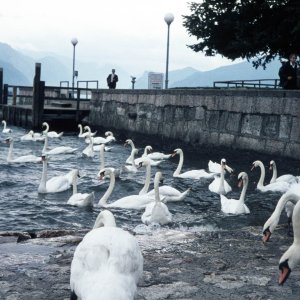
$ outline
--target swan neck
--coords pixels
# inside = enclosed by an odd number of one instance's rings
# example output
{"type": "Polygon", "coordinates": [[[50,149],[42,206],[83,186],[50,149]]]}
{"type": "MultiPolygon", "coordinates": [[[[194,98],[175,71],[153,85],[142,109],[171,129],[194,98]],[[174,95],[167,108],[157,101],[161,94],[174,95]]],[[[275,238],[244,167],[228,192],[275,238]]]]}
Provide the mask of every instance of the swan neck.
{"type": "Polygon", "coordinates": [[[248,178],[246,178],[245,180],[244,178],[243,185],[243,186],[239,200],[242,202],[244,202],[246,194],[246,192],[248,185],[248,178]]]}
{"type": "Polygon", "coordinates": [[[42,153],[47,151],[48,145],[48,137],[46,133],[45,135],[44,146],[42,152],[42,153]]]}
{"type": "Polygon", "coordinates": [[[43,167],[41,181],[39,187],[39,191],[44,191],[46,190],[46,186],[47,172],[47,161],[45,160],[43,160],[43,167]]]}
{"type": "Polygon", "coordinates": [[[48,123],[45,123],[46,130],[45,128],[44,132],[47,133],[48,133],[49,129],[49,127],[48,123]]]}
{"type": "Polygon", "coordinates": [[[265,173],[265,168],[262,162],[259,162],[259,165],[261,172],[260,178],[258,183],[257,186],[262,186],[264,185],[265,173]]]}
{"type": "Polygon", "coordinates": [[[83,134],[83,129],[81,124],[77,125],[79,126],[80,133],[78,134],[81,135],[83,134]]]}
{"type": "Polygon", "coordinates": [[[115,185],[115,176],[113,172],[111,172],[110,175],[110,182],[109,186],[107,190],[100,200],[99,199],[98,205],[103,206],[105,206],[107,203],[107,201],[113,190],[115,185]]]}
{"type": "Polygon", "coordinates": [[[75,174],[73,178],[73,183],[72,181],[73,187],[73,195],[76,194],[77,194],[77,175],[75,174]]]}
{"type": "Polygon", "coordinates": [[[11,141],[9,147],[8,156],[7,157],[7,161],[12,160],[13,160],[13,141],[11,141]]]}
{"type": "Polygon", "coordinates": [[[151,167],[150,163],[146,165],[146,176],[145,183],[143,189],[139,192],[140,196],[142,194],[146,194],[148,191],[150,185],[151,171],[151,167]]]}
{"type": "Polygon", "coordinates": [[[277,177],[277,168],[275,164],[274,163],[272,167],[273,171],[272,178],[271,177],[270,183],[274,183],[276,181],[277,177]]]}
{"type": "Polygon", "coordinates": [[[100,158],[100,170],[101,170],[105,168],[104,155],[104,151],[103,146],[100,146],[100,150],[99,154],[100,158]]]}
{"type": "Polygon", "coordinates": [[[159,187],[159,179],[155,178],[154,183],[155,198],[155,202],[160,202],[159,187]]]}
{"type": "Polygon", "coordinates": [[[184,157],[183,153],[181,151],[179,154],[180,159],[179,157],[179,162],[177,168],[173,174],[173,176],[179,175],[181,171],[183,165],[184,157]]]}

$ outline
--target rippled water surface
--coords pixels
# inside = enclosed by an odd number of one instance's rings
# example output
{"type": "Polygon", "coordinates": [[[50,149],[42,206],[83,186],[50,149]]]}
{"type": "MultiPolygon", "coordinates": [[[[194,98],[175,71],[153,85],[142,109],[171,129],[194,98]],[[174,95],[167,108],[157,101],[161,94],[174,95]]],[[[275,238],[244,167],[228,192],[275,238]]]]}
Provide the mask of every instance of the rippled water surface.
{"type": "MultiPolygon", "coordinates": [[[[243,151],[204,151],[200,149],[195,153],[181,147],[185,154],[183,171],[206,168],[209,159],[219,162],[222,157],[226,158],[227,164],[235,170],[234,175],[225,177],[234,190],[227,197],[238,199],[241,190],[237,187],[237,176],[239,172],[244,171],[248,173],[250,178],[246,198],[246,203],[251,211],[250,215],[232,216],[224,215],[220,209],[220,196],[207,190],[211,180],[194,180],[173,178],[172,175],[177,166],[179,157],[177,156],[165,161],[158,167],[152,167],[152,180],[157,170],[162,171],[164,178],[164,184],[170,185],[181,191],[191,187],[191,193],[184,201],[176,203],[168,203],[169,210],[173,215],[173,223],[168,227],[186,230],[206,230],[236,228],[253,225],[261,227],[275,206],[281,194],[275,193],[261,193],[255,190],[256,183],[260,175],[259,168],[250,173],[252,161],[260,159],[267,166],[272,158],[276,160],[279,175],[290,173],[300,176],[298,160],[281,159],[255,153],[250,153],[243,151]]],[[[38,194],[37,190],[42,175],[42,163],[7,164],[8,145],[0,142],[0,230],[20,230],[25,231],[47,229],[64,229],[91,228],[101,208],[96,206],[88,208],[79,208],[68,205],[67,201],[72,194],[72,189],[60,193],[48,194],[38,194]]],[[[78,192],[85,193],[95,192],[96,204],[105,192],[109,184],[108,180],[99,182],[96,177],[100,167],[99,153],[95,152],[94,158],[84,158],[81,154],[86,145],[83,139],[77,137],[78,132],[65,134],[61,139],[49,139],[49,149],[62,145],[78,148],[76,154],[63,154],[51,157],[48,167],[48,178],[53,176],[67,173],[71,168],[78,168],[83,176],[78,181],[78,192]]],[[[111,201],[132,194],[137,194],[143,185],[146,171],[142,168],[136,174],[124,173],[117,179],[114,191],[110,198],[111,201]]],[[[43,147],[43,142],[21,142],[20,137],[25,134],[25,129],[9,126],[13,129],[14,147],[14,157],[29,154],[40,155],[43,147]]],[[[113,144],[110,152],[105,152],[105,165],[118,168],[124,165],[125,161],[130,154],[130,147],[124,147],[124,140],[119,140],[113,144]]],[[[115,208],[111,210],[115,213],[117,224],[130,229],[143,228],[141,220],[142,210],[127,210],[115,208]]],[[[156,145],[153,151],[173,152],[174,147],[170,148],[166,145],[160,147],[156,145]]],[[[138,155],[142,155],[146,143],[135,139],[135,144],[140,150],[138,155]]],[[[271,175],[267,170],[266,183],[270,180],[271,175]]],[[[8,136],[0,132],[2,142],[8,136]]]]}

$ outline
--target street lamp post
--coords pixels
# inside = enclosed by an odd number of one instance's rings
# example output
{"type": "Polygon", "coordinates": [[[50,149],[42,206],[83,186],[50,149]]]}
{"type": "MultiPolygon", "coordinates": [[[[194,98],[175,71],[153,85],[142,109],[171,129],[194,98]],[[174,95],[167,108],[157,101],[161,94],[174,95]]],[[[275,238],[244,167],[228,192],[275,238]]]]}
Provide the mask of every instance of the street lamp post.
{"type": "Polygon", "coordinates": [[[167,36],[167,49],[166,66],[165,83],[165,89],[168,89],[168,74],[169,56],[169,38],[170,24],[173,22],[174,18],[173,14],[169,13],[165,15],[164,19],[168,27],[167,36]]]}
{"type": "Polygon", "coordinates": [[[78,42],[79,41],[75,38],[74,37],[71,41],[71,42],[73,46],[73,65],[72,80],[72,92],[74,98],[74,83],[75,77],[77,72],[75,72],[75,48],[78,42]]]}

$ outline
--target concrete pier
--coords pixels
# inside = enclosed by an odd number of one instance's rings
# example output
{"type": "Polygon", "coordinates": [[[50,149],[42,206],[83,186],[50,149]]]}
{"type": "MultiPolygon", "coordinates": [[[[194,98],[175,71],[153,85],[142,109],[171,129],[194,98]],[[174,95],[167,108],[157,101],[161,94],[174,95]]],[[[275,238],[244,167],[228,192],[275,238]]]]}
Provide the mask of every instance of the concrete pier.
{"type": "Polygon", "coordinates": [[[196,90],[118,90],[111,91],[101,90],[93,93],[90,109],[89,121],[91,125],[120,130],[124,130],[129,133],[137,133],[156,136],[161,139],[176,139],[194,147],[202,146],[252,150],[265,153],[300,159],[300,91],[270,90],[257,89],[253,90],[239,89],[202,89],[196,90]]]}

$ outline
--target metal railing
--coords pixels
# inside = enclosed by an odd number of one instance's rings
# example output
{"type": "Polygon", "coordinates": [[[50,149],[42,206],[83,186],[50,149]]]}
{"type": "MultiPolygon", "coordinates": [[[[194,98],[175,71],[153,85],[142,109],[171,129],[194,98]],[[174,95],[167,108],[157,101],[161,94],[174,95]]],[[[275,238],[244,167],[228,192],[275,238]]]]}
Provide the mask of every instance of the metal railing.
{"type": "Polygon", "coordinates": [[[224,87],[231,88],[229,87],[242,88],[269,88],[274,89],[281,88],[279,85],[279,79],[256,79],[254,80],[240,80],[220,81],[214,81],[213,83],[213,87],[215,88],[220,87],[224,87]]]}

